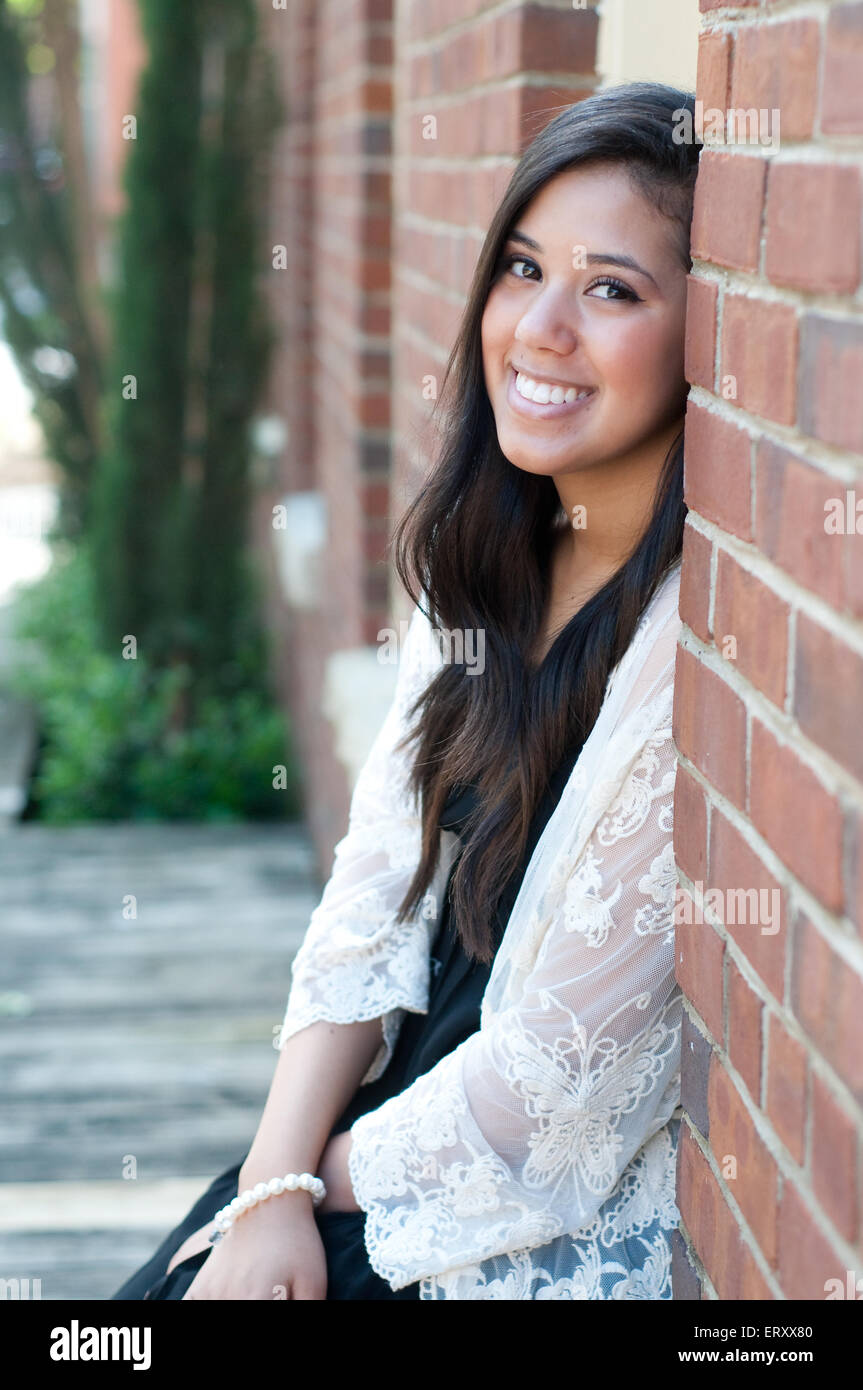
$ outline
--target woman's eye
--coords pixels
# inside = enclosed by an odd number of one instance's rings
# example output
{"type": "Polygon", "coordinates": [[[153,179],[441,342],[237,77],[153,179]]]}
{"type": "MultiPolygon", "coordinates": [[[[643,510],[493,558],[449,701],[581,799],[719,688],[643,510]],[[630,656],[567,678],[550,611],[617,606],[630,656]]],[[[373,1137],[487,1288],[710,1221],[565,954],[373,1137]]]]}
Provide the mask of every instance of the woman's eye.
{"type": "Polygon", "coordinates": [[[526,266],[533,269],[538,269],[533,262],[523,257],[516,255],[510,255],[504,258],[503,268],[513,271],[517,278],[529,278],[526,275],[515,272],[514,267],[517,265],[526,266]]]}
{"type": "Polygon", "coordinates": [[[606,286],[618,293],[598,296],[599,298],[608,299],[613,299],[617,298],[635,300],[639,297],[622,282],[612,277],[604,277],[593,282],[591,288],[606,286]]]}

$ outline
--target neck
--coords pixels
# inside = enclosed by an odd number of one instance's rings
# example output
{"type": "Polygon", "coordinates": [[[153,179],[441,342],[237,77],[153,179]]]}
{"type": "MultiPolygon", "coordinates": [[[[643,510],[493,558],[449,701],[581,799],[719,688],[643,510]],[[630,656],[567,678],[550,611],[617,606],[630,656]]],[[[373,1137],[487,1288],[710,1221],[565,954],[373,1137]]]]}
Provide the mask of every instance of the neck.
{"type": "Polygon", "coordinates": [[[680,432],[683,422],[680,417],[634,452],[558,477],[555,481],[562,506],[570,522],[563,528],[571,537],[567,562],[573,576],[614,573],[632,553],[647,528],[653,511],[657,486],[669,449],[680,432]]]}

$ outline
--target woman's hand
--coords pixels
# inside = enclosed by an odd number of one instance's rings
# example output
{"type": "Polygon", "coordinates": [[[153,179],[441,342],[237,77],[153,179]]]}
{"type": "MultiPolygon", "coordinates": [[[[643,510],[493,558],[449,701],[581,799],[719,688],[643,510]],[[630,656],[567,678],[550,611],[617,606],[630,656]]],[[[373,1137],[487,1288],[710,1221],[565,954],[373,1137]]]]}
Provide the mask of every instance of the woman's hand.
{"type": "MultiPolygon", "coordinates": [[[[214,1246],[183,1298],[192,1299],[326,1298],[326,1262],[310,1199],[301,1193],[269,1198],[234,1222],[225,1238],[214,1246]],[[285,1256],[288,1251],[298,1259],[285,1265],[285,1256]],[[268,1221],[260,1219],[266,1212],[275,1219],[268,1221]]],[[[319,1208],[321,1212],[360,1211],[351,1186],[347,1158],[352,1143],[349,1130],[330,1138],[316,1168],[326,1187],[326,1195],[319,1208]]],[[[167,1272],[192,1255],[207,1248],[215,1223],[211,1220],[189,1236],[170,1259],[167,1272]]],[[[239,1188],[253,1184],[240,1172],[239,1188]]]]}
{"type": "Polygon", "coordinates": [[[213,1248],[184,1295],[184,1300],[325,1300],[327,1287],[326,1255],[314,1217],[310,1196],[292,1193],[270,1199],[247,1211],[233,1223],[227,1234],[213,1248]]]}

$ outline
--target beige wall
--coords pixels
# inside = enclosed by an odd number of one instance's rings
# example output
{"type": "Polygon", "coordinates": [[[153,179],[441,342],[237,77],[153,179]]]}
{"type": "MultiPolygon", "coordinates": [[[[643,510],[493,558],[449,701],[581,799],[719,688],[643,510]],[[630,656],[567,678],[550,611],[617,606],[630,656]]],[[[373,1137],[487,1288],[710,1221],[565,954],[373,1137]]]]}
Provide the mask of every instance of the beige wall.
{"type": "Polygon", "coordinates": [[[695,91],[699,21],[699,0],[601,0],[598,10],[600,19],[597,66],[602,85],[613,85],[630,80],[651,80],[664,82],[695,91]]]}

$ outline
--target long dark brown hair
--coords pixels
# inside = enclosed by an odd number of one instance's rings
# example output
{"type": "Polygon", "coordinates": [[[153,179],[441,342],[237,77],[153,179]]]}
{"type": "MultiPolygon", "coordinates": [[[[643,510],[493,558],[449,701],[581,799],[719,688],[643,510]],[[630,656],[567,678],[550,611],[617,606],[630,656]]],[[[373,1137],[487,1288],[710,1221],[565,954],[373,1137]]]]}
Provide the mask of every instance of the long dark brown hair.
{"type": "Polygon", "coordinates": [[[700,144],[673,137],[683,109],[694,115],[694,95],[661,84],[631,83],[601,90],[558,113],[525,149],[490,225],[476,268],[457,338],[449,357],[438,402],[453,398],[433,471],[396,527],[392,539],[396,569],[414,603],[419,603],[435,629],[484,633],[484,674],[472,676],[465,662],[448,659],[409,712],[417,720],[400,746],[416,740],[411,776],[422,819],[422,857],[399,909],[399,921],[419,909],[438,864],[440,814],[452,788],[474,783],[478,802],[467,823],[468,840],[452,873],[451,900],[465,952],[477,960],[491,961],[494,950],[493,917],[503,886],[524,855],[531,820],[548,781],[566,753],[583,743],[597,719],[610,671],[624,653],[651,595],[681,555],[684,525],[682,428],[669,450],[658,482],[651,521],[626,561],[565,626],[536,670],[529,661],[548,601],[553,533],[565,517],[553,479],[516,468],[501,452],[483,372],[481,321],[507,236],[532,198],[554,175],[591,161],[623,165],[639,192],[673,224],[682,263],[690,269],[689,234],[700,144]]]}

